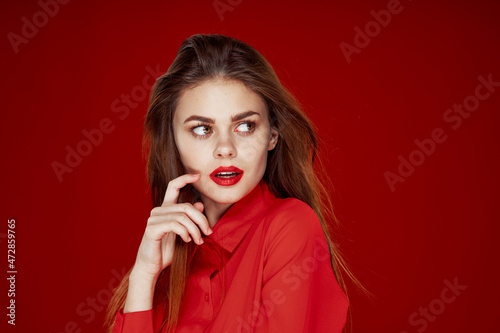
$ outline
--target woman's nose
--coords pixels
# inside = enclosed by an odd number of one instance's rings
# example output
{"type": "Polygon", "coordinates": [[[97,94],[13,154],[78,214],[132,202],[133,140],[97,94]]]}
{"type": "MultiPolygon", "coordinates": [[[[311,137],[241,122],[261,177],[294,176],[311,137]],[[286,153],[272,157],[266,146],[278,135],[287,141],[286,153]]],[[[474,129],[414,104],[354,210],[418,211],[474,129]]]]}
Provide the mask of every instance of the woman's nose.
{"type": "Polygon", "coordinates": [[[232,158],[236,157],[237,154],[235,145],[229,137],[225,136],[218,139],[215,149],[214,153],[214,157],[217,158],[225,158],[229,157],[232,158]]]}

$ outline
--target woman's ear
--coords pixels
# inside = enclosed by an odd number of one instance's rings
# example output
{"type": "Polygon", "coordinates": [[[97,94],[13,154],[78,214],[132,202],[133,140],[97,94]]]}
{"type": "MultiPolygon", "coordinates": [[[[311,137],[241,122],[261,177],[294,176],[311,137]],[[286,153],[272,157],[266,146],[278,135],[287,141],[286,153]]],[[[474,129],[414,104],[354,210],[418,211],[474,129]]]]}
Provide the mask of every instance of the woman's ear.
{"type": "Polygon", "coordinates": [[[274,149],[276,147],[279,135],[279,133],[274,127],[272,128],[271,129],[271,134],[269,143],[268,148],[269,151],[274,149]]]}

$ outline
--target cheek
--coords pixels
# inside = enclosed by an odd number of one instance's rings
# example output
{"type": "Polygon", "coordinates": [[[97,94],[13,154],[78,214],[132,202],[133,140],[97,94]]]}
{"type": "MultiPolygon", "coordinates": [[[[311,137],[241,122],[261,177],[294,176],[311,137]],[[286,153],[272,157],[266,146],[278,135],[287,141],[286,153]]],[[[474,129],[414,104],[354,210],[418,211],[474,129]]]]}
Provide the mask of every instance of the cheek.
{"type": "Polygon", "coordinates": [[[176,139],[176,143],[177,149],[179,153],[181,161],[185,168],[190,172],[194,171],[193,167],[199,165],[197,161],[199,154],[199,145],[194,144],[191,140],[187,140],[181,136],[177,136],[176,139]]]}
{"type": "Polygon", "coordinates": [[[184,146],[182,147],[178,147],[178,148],[180,155],[182,164],[191,172],[195,166],[199,165],[199,154],[195,147],[184,146]]]}
{"type": "Polygon", "coordinates": [[[259,133],[251,137],[251,139],[247,140],[246,144],[245,145],[248,151],[253,151],[255,155],[260,155],[267,150],[269,142],[269,136],[267,130],[263,129],[259,132],[259,133]]]}
{"type": "Polygon", "coordinates": [[[258,138],[260,139],[250,141],[246,143],[242,144],[241,148],[239,150],[238,154],[240,158],[246,160],[250,163],[265,163],[267,156],[267,142],[266,138],[258,138]]]}

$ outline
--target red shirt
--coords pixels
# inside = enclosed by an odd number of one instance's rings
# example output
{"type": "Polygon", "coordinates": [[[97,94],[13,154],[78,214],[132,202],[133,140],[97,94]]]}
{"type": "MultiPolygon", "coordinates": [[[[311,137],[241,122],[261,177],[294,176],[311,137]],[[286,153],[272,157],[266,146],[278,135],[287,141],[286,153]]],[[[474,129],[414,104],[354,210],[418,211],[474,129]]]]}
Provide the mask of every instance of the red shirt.
{"type": "MultiPolygon", "coordinates": [[[[345,324],[348,305],[348,301],[337,282],[331,265],[327,242],[318,218],[312,208],[302,201],[294,198],[278,199],[269,190],[263,179],[251,192],[230,207],[213,227],[213,233],[204,239],[206,243],[196,247],[176,332],[213,332],[217,333],[234,332],[341,332],[345,324]],[[223,291],[226,296],[220,305],[223,291]]],[[[160,309],[123,313],[123,307],[116,317],[113,333],[157,333],[161,324],[164,307],[160,309]]]]}

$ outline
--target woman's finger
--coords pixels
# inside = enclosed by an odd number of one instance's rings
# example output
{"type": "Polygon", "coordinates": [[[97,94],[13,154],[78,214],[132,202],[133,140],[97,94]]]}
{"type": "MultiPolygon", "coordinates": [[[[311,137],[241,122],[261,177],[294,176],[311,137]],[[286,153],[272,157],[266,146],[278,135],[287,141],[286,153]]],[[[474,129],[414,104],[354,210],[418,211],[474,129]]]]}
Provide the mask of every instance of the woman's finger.
{"type": "Polygon", "coordinates": [[[195,203],[196,206],[186,203],[171,205],[164,207],[155,207],[151,212],[151,216],[164,216],[168,214],[183,213],[189,217],[194,223],[198,225],[201,230],[207,235],[210,235],[212,232],[208,221],[205,215],[202,213],[203,209],[203,205],[200,201],[199,203],[195,203]],[[195,208],[199,206],[199,209],[195,208]]]}
{"type": "Polygon", "coordinates": [[[189,230],[182,224],[177,221],[173,220],[168,223],[154,223],[148,224],[147,229],[146,227],[145,235],[151,239],[155,241],[162,241],[162,240],[166,234],[172,232],[178,235],[186,242],[191,241],[189,230]]]}
{"type": "Polygon", "coordinates": [[[193,204],[194,207],[200,211],[200,213],[203,213],[204,207],[203,203],[201,202],[197,202],[193,204]]]}
{"type": "Polygon", "coordinates": [[[192,239],[195,239],[197,244],[200,245],[204,242],[202,239],[200,230],[197,226],[189,217],[182,213],[174,213],[167,216],[153,216],[148,219],[148,224],[152,225],[161,224],[178,223],[182,225],[186,228],[192,239]]]}
{"type": "Polygon", "coordinates": [[[200,177],[200,174],[185,174],[172,180],[168,183],[167,188],[162,206],[163,207],[168,206],[166,205],[176,204],[178,199],[180,189],[189,183],[192,183],[198,181],[200,177]]]}

